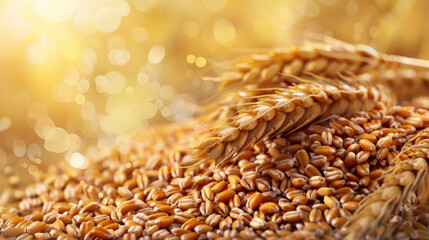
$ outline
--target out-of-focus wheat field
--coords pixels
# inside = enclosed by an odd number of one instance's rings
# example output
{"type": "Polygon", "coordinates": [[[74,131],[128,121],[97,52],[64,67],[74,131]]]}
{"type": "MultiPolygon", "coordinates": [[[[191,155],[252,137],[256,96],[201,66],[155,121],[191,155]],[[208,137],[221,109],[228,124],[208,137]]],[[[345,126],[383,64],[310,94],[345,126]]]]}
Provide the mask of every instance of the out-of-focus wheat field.
{"type": "Polygon", "coordinates": [[[427,13],[429,1],[421,0],[307,0],[285,1],[233,0],[131,0],[6,0],[0,3],[0,204],[6,197],[3,193],[8,188],[8,195],[20,195],[19,186],[27,184],[51,167],[63,167],[84,168],[88,165],[88,151],[95,149],[108,149],[155,124],[181,121],[195,115],[203,101],[216,93],[216,84],[202,80],[203,76],[220,74],[231,66],[231,59],[261,49],[287,45],[309,36],[316,38],[324,35],[331,36],[347,42],[367,44],[382,52],[429,59],[429,29],[427,13]]]}

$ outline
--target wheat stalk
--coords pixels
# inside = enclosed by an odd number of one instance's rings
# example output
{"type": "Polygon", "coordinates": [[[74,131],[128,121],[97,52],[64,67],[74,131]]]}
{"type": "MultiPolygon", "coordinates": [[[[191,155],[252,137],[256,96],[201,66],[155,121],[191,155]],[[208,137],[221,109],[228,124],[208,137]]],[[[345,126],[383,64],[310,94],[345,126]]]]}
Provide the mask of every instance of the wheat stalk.
{"type": "MultiPolygon", "coordinates": [[[[427,165],[429,145],[429,129],[428,127],[409,141],[403,148],[397,158],[397,163],[390,173],[385,177],[381,188],[371,194],[364,199],[354,215],[346,225],[348,234],[345,239],[360,239],[366,236],[375,236],[378,227],[386,225],[390,219],[392,215],[397,213],[400,206],[411,200],[414,194],[417,194],[420,202],[425,202],[427,197],[427,188],[425,180],[428,178],[428,165],[427,165]]],[[[385,231],[396,230],[390,226],[386,226],[385,231]]],[[[382,239],[385,233],[381,236],[382,239]]]]}
{"type": "Polygon", "coordinates": [[[219,121],[213,127],[206,131],[206,137],[196,145],[192,160],[184,163],[182,167],[188,167],[214,160],[217,165],[226,161],[250,146],[266,138],[270,138],[280,134],[290,133],[318,120],[324,120],[335,114],[349,116],[360,110],[369,110],[379,103],[389,107],[395,103],[395,98],[388,89],[380,85],[354,79],[345,78],[341,79],[307,80],[301,79],[301,83],[282,88],[266,89],[270,93],[253,96],[256,100],[238,107],[238,111],[235,115],[219,121]]]}

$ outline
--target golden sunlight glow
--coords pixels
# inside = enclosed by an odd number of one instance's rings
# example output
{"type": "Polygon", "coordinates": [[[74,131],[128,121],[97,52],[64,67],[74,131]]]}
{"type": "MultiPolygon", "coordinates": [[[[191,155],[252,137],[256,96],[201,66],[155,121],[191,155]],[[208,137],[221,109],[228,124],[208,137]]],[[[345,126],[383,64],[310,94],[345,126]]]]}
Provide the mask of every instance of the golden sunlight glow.
{"type": "Polygon", "coordinates": [[[70,17],[73,13],[75,5],[75,1],[73,0],[38,0],[34,1],[34,10],[48,20],[52,22],[57,23],[64,21],[70,17]]]}
{"type": "Polygon", "coordinates": [[[165,54],[165,48],[161,45],[154,45],[150,50],[148,56],[148,61],[153,64],[157,64],[161,62],[164,58],[165,54]]]}
{"type": "Polygon", "coordinates": [[[79,152],[75,152],[71,154],[69,162],[72,167],[81,169],[85,169],[88,165],[88,159],[80,153],[79,152]]]}
{"type": "Polygon", "coordinates": [[[9,117],[3,117],[1,118],[0,119],[0,132],[7,130],[11,125],[11,121],[9,117]]]}
{"type": "Polygon", "coordinates": [[[236,35],[236,31],[234,26],[233,25],[229,20],[225,19],[220,19],[215,22],[213,30],[215,39],[221,44],[227,46],[231,45],[236,35]]]}

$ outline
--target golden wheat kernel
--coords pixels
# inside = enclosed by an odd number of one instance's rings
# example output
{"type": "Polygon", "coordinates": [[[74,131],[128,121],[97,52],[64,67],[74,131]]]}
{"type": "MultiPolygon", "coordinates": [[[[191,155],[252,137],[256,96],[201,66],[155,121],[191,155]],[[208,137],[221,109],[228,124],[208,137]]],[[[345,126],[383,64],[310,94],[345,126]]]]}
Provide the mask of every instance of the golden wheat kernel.
{"type": "Polygon", "coordinates": [[[247,207],[250,209],[254,209],[262,202],[263,196],[261,193],[257,192],[254,192],[247,201],[246,206],[247,207]]]}
{"type": "Polygon", "coordinates": [[[32,234],[34,234],[38,232],[42,232],[45,228],[46,227],[46,223],[44,222],[36,221],[32,223],[27,227],[27,233],[32,234]]]}
{"type": "Polygon", "coordinates": [[[281,171],[287,171],[291,169],[294,165],[294,161],[291,159],[286,159],[284,160],[276,161],[276,169],[280,170],[281,171]]]}
{"type": "MultiPolygon", "coordinates": [[[[174,208],[172,206],[163,204],[158,204],[160,205],[155,206],[153,210],[154,210],[155,213],[162,212],[168,213],[174,210],[174,208]]],[[[129,211],[125,211],[123,212],[127,212],[129,211]]],[[[130,209],[132,209],[131,207],[130,209]]]]}
{"type": "Polygon", "coordinates": [[[65,224],[59,219],[57,219],[52,225],[52,227],[53,229],[63,231],[65,227],[65,224]]]}
{"type": "Polygon", "coordinates": [[[74,206],[71,204],[63,202],[59,202],[59,203],[54,204],[53,208],[59,212],[59,213],[63,213],[67,211],[71,211],[69,210],[74,206]]]}
{"type": "Polygon", "coordinates": [[[306,150],[302,149],[296,152],[295,157],[298,161],[299,165],[305,168],[310,162],[310,159],[308,154],[306,150]]]}
{"type": "Polygon", "coordinates": [[[264,192],[270,191],[271,190],[271,186],[269,182],[265,179],[259,178],[257,180],[256,178],[255,184],[256,182],[256,187],[257,187],[259,191],[264,192]]]}
{"type": "Polygon", "coordinates": [[[184,223],[183,222],[182,228],[185,229],[190,230],[194,230],[195,227],[200,224],[200,221],[196,218],[192,218],[190,219],[184,223]]]}
{"type": "Polygon", "coordinates": [[[325,185],[326,179],[324,177],[320,176],[314,176],[309,179],[309,184],[311,187],[318,188],[322,186],[324,183],[325,185]]]}
{"type": "Polygon", "coordinates": [[[79,228],[82,236],[85,236],[92,228],[93,227],[93,223],[89,221],[82,223],[79,228]]]}
{"type": "Polygon", "coordinates": [[[307,197],[309,201],[313,201],[317,200],[318,196],[319,197],[317,193],[317,190],[315,189],[310,189],[312,190],[307,190],[306,197],[307,197]]]}
{"type": "Polygon", "coordinates": [[[212,190],[214,194],[216,194],[222,191],[227,185],[228,184],[224,181],[221,181],[219,182],[212,187],[211,190],[212,190]]]}
{"type": "Polygon", "coordinates": [[[66,226],[66,230],[67,234],[72,236],[76,238],[80,237],[80,232],[77,226],[73,224],[71,224],[66,226]]]}
{"type": "Polygon", "coordinates": [[[236,220],[232,223],[232,227],[233,229],[242,230],[245,226],[245,224],[243,220],[242,219],[238,219],[236,220]]]}
{"type": "Polygon", "coordinates": [[[228,175],[228,182],[231,183],[239,183],[240,179],[240,177],[236,175],[228,175]]]}
{"type": "Polygon", "coordinates": [[[276,213],[280,211],[280,206],[277,204],[273,202],[267,202],[263,204],[259,207],[260,211],[262,211],[266,213],[270,213],[271,214],[276,213]]]}
{"type": "Polygon", "coordinates": [[[131,199],[133,197],[133,193],[131,192],[132,191],[124,187],[119,187],[118,190],[118,194],[124,198],[127,199],[131,199]]]}
{"type": "Polygon", "coordinates": [[[25,217],[26,219],[34,221],[42,221],[45,214],[41,212],[35,212],[25,217]]]}
{"type": "Polygon", "coordinates": [[[183,210],[188,210],[188,209],[197,207],[198,204],[197,203],[195,200],[188,198],[183,198],[185,199],[178,200],[178,207],[183,210]]]}
{"type": "Polygon", "coordinates": [[[212,231],[212,227],[206,224],[199,224],[201,225],[197,225],[194,229],[195,232],[199,234],[207,233],[208,232],[212,231]]]}
{"type": "Polygon", "coordinates": [[[255,218],[259,218],[265,220],[266,218],[266,214],[262,211],[255,211],[253,215],[253,219],[255,218]]]}
{"type": "Polygon", "coordinates": [[[334,195],[336,191],[335,188],[329,187],[322,187],[317,190],[318,195],[322,196],[322,197],[326,196],[330,196],[334,195]]]}
{"type": "Polygon", "coordinates": [[[229,190],[225,190],[221,192],[216,195],[214,201],[217,202],[224,202],[229,201],[233,196],[234,198],[235,192],[235,191],[231,189],[227,189],[229,190]]]}
{"type": "Polygon", "coordinates": [[[155,191],[152,195],[152,199],[156,201],[158,201],[162,200],[166,198],[166,196],[164,192],[160,190],[155,191]]]}
{"type": "Polygon", "coordinates": [[[166,228],[170,226],[173,222],[174,221],[174,217],[170,216],[162,216],[158,218],[155,221],[155,222],[158,226],[162,228],[166,228]]]}
{"type": "Polygon", "coordinates": [[[373,143],[366,139],[363,139],[359,141],[359,146],[364,150],[368,152],[375,152],[376,148],[376,147],[373,143]]]}
{"type": "Polygon", "coordinates": [[[50,233],[38,233],[34,234],[34,239],[37,240],[48,240],[52,238],[52,237],[50,233]]]}
{"type": "Polygon", "coordinates": [[[222,217],[218,214],[212,213],[214,214],[212,214],[206,218],[206,224],[207,224],[213,227],[217,226],[222,220],[222,217]]]}
{"type": "Polygon", "coordinates": [[[291,182],[292,182],[292,185],[298,188],[300,188],[304,186],[306,183],[307,185],[307,179],[303,178],[293,178],[291,182]]]}
{"type": "Polygon", "coordinates": [[[331,222],[333,219],[338,217],[340,212],[339,210],[340,209],[336,207],[334,208],[333,208],[325,210],[324,214],[325,216],[326,222],[331,223],[331,222]]]}
{"type": "Polygon", "coordinates": [[[16,225],[16,227],[21,227],[26,229],[27,227],[33,223],[33,222],[29,220],[25,220],[16,225]]]}
{"type": "Polygon", "coordinates": [[[214,206],[212,202],[208,200],[204,201],[206,202],[201,203],[200,210],[201,214],[204,216],[208,216],[212,214],[214,210],[214,206]]]}
{"type": "Polygon", "coordinates": [[[345,186],[346,182],[344,179],[341,179],[334,181],[328,184],[328,188],[329,187],[336,189],[339,189],[345,186]]]}
{"type": "Polygon", "coordinates": [[[5,237],[17,237],[21,235],[25,234],[25,229],[21,227],[10,227],[6,229],[5,229],[3,233],[5,237]]]}
{"type": "Polygon", "coordinates": [[[286,212],[295,210],[296,208],[293,204],[286,199],[285,198],[281,198],[278,203],[281,209],[286,212]]]}
{"type": "Polygon", "coordinates": [[[319,168],[325,166],[328,162],[328,160],[326,156],[322,155],[317,155],[311,158],[311,164],[315,167],[319,168]]]}
{"type": "Polygon", "coordinates": [[[359,186],[358,182],[354,182],[350,181],[348,182],[346,182],[346,187],[347,187],[353,190],[353,191],[357,191],[359,190],[359,186]]]}
{"type": "Polygon", "coordinates": [[[370,176],[364,176],[366,177],[362,177],[359,181],[359,185],[362,186],[367,187],[369,184],[371,180],[370,176]]]}
{"type": "Polygon", "coordinates": [[[292,201],[292,205],[298,206],[299,205],[303,205],[307,204],[308,200],[308,198],[306,196],[302,195],[295,197],[292,201]]]}
{"type": "Polygon", "coordinates": [[[14,226],[15,226],[19,223],[23,221],[24,219],[23,217],[15,216],[16,217],[12,217],[7,220],[5,224],[9,226],[9,225],[14,226]]]}
{"type": "Polygon", "coordinates": [[[316,223],[321,221],[322,219],[322,211],[319,209],[312,209],[309,214],[309,218],[310,222],[316,223]]]}
{"type": "Polygon", "coordinates": [[[286,178],[285,174],[280,170],[278,169],[270,169],[269,168],[268,173],[273,179],[280,181],[286,178]]]}
{"type": "Polygon", "coordinates": [[[251,220],[249,224],[252,228],[259,230],[263,230],[267,228],[268,226],[267,222],[264,220],[260,218],[255,218],[251,220]]]}
{"type": "Polygon", "coordinates": [[[219,229],[221,230],[225,230],[230,228],[232,225],[232,221],[227,220],[231,218],[229,217],[226,218],[220,221],[219,225],[219,229]]]}
{"type": "Polygon", "coordinates": [[[182,235],[181,235],[180,239],[183,240],[197,240],[199,236],[199,234],[195,232],[189,232],[191,233],[186,233],[182,235]]]}
{"type": "Polygon", "coordinates": [[[92,202],[90,203],[81,209],[80,213],[91,212],[92,212],[98,209],[99,206],[97,202],[92,202]]]}
{"type": "Polygon", "coordinates": [[[369,191],[372,192],[380,188],[380,183],[379,185],[378,181],[374,180],[371,180],[368,186],[369,191]]]}
{"type": "Polygon", "coordinates": [[[291,153],[295,153],[300,150],[302,149],[306,149],[304,148],[306,147],[300,144],[292,144],[284,148],[284,151],[287,152],[291,153]]]}
{"type": "Polygon", "coordinates": [[[94,235],[96,237],[103,239],[108,239],[110,237],[110,233],[109,230],[102,227],[95,227],[88,233],[94,235]]]}
{"type": "Polygon", "coordinates": [[[342,207],[347,210],[351,212],[353,212],[359,207],[359,203],[354,201],[349,201],[345,203],[344,203],[342,207]]]}
{"type": "Polygon", "coordinates": [[[309,177],[317,176],[321,176],[321,174],[319,170],[317,168],[310,164],[308,164],[304,171],[305,174],[309,177]]]}
{"type": "Polygon", "coordinates": [[[324,198],[324,202],[328,207],[332,209],[332,208],[336,208],[340,205],[338,200],[334,197],[330,196],[325,196],[324,198]]]}
{"type": "Polygon", "coordinates": [[[377,147],[382,148],[386,148],[392,145],[393,141],[393,140],[392,136],[388,135],[384,137],[379,139],[377,142],[377,147]]]}
{"type": "Polygon", "coordinates": [[[334,218],[331,222],[331,225],[336,228],[338,229],[342,227],[347,221],[348,219],[344,217],[336,217],[338,218],[334,218]]]}
{"type": "Polygon", "coordinates": [[[356,169],[359,176],[364,177],[369,175],[370,171],[369,172],[369,167],[368,163],[362,163],[364,164],[360,164],[356,166],[356,169]]]}
{"type": "Polygon", "coordinates": [[[353,196],[351,193],[339,194],[337,192],[336,197],[339,198],[340,198],[340,202],[343,204],[344,204],[352,200],[353,196]]]}
{"type": "Polygon", "coordinates": [[[355,132],[354,129],[348,126],[345,126],[344,129],[345,134],[349,137],[353,138],[355,136],[355,132]]]}
{"type": "Polygon", "coordinates": [[[299,222],[304,218],[303,214],[297,211],[288,211],[290,212],[285,212],[283,215],[283,220],[290,223],[294,223],[299,222]]]}
{"type": "Polygon", "coordinates": [[[146,227],[144,231],[144,233],[150,236],[154,234],[152,233],[154,233],[159,230],[159,226],[155,225],[147,227],[146,227]]]}
{"type": "Polygon", "coordinates": [[[172,228],[171,228],[170,232],[174,235],[180,237],[182,235],[187,234],[185,233],[189,233],[192,231],[183,229],[180,227],[174,227],[172,228]]]}
{"type": "Polygon", "coordinates": [[[372,134],[368,133],[364,133],[356,137],[359,140],[361,140],[365,139],[373,143],[375,143],[377,141],[377,137],[372,134]]]}

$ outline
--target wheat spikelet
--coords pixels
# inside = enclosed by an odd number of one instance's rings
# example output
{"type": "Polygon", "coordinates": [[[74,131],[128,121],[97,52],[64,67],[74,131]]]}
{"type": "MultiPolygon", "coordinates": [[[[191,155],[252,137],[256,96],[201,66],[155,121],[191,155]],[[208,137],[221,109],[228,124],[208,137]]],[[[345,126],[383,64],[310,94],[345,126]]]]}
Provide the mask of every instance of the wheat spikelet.
{"type": "MultiPolygon", "coordinates": [[[[363,200],[359,208],[346,226],[348,234],[345,239],[360,239],[366,236],[376,236],[378,228],[387,224],[392,215],[397,214],[400,206],[414,199],[413,198],[417,193],[417,197],[420,202],[426,202],[427,196],[427,191],[428,165],[427,165],[429,145],[429,129],[428,127],[409,141],[398,156],[396,165],[389,174],[385,177],[381,188],[374,192],[363,200]]],[[[381,234],[381,238],[385,237],[386,232],[395,230],[393,225],[388,225],[381,234]]]]}
{"type": "Polygon", "coordinates": [[[256,101],[248,103],[241,107],[235,115],[221,120],[206,132],[208,133],[204,139],[196,145],[192,160],[183,164],[183,167],[193,166],[213,160],[218,164],[222,163],[252,145],[266,138],[274,137],[278,134],[290,133],[318,120],[324,120],[335,114],[349,116],[360,110],[369,110],[379,103],[389,106],[395,103],[395,98],[388,89],[380,85],[362,81],[348,79],[338,80],[326,79],[322,81],[309,81],[303,80],[303,83],[292,85],[286,88],[267,89],[272,93],[256,96],[256,101]]]}

